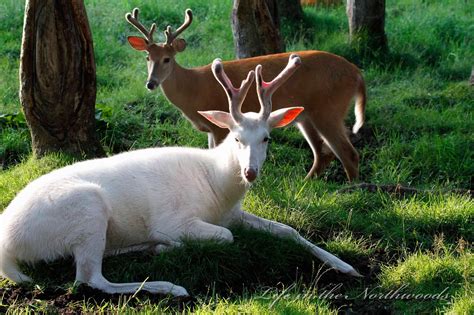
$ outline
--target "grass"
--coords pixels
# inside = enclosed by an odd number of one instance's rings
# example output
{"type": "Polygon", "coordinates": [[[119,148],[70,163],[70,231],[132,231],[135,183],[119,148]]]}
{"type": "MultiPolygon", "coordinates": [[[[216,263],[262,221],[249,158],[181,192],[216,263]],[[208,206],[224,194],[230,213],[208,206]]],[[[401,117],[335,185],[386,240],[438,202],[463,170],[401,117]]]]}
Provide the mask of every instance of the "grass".
{"type": "MultiPolygon", "coordinates": [[[[474,123],[472,106],[474,90],[467,82],[474,57],[473,4],[460,0],[403,1],[387,2],[386,28],[390,51],[383,55],[356,50],[347,44],[347,21],[343,7],[329,8],[305,8],[305,21],[296,24],[282,23],[288,50],[319,49],[342,55],[362,68],[368,87],[367,123],[356,146],[361,156],[361,181],[382,184],[403,184],[431,191],[404,198],[383,192],[337,192],[347,185],[340,162],[333,162],[321,178],[310,181],[302,180],[312,161],[311,152],[296,129],[275,130],[262,177],[244,199],[244,207],[257,215],[289,224],[317,244],[353,264],[366,278],[355,280],[326,270],[307,253],[290,241],[276,239],[266,234],[234,227],[235,243],[228,245],[188,240],[182,248],[156,256],[147,253],[123,255],[104,259],[104,274],[112,281],[141,281],[146,278],[172,281],[187,288],[196,299],[192,302],[180,303],[170,299],[142,294],[127,297],[107,296],[74,285],[74,270],[71,260],[23,267],[35,280],[36,287],[20,287],[5,281],[0,282],[0,310],[13,313],[77,311],[100,313],[153,313],[160,312],[296,314],[333,314],[338,312],[377,313],[390,311],[397,314],[430,313],[469,314],[474,310],[472,280],[473,276],[472,241],[474,237],[474,204],[470,196],[444,192],[453,188],[471,189],[474,172],[474,123]],[[408,294],[448,294],[442,299],[382,299],[377,297],[399,289],[408,294]],[[344,299],[326,294],[335,286],[344,299]]],[[[117,1],[85,0],[94,39],[98,85],[96,113],[98,131],[103,145],[109,154],[146,147],[180,145],[206,147],[206,136],[196,131],[164,97],[161,92],[150,93],[143,87],[146,76],[144,56],[132,50],[126,42],[126,35],[135,33],[124,20],[124,13],[140,6],[144,23],[157,22],[160,32],[167,24],[181,24],[185,7],[193,8],[195,20],[184,35],[189,47],[176,58],[181,65],[191,67],[210,63],[216,56],[228,61],[234,57],[229,17],[231,2],[198,0],[180,1],[123,0],[117,1]]],[[[24,2],[8,0],[0,2],[0,210],[4,209],[26,183],[52,170],[73,162],[72,158],[57,154],[37,160],[30,156],[30,137],[18,100],[18,72],[24,2]]],[[[352,125],[354,117],[350,112],[346,125],[352,125]]]]}

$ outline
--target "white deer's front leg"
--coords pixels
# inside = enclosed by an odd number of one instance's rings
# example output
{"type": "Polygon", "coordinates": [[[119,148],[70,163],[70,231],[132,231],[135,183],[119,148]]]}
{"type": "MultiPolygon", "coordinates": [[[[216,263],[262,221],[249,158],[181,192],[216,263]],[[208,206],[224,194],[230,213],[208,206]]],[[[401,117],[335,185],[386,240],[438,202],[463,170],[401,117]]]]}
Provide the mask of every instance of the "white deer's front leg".
{"type": "Polygon", "coordinates": [[[233,237],[232,232],[228,229],[224,227],[208,223],[196,218],[191,221],[187,224],[182,237],[193,239],[202,240],[215,240],[222,243],[229,243],[233,242],[233,237]]]}
{"type": "Polygon", "coordinates": [[[154,240],[158,243],[156,250],[176,247],[182,245],[182,239],[205,240],[215,240],[219,242],[226,243],[233,242],[233,236],[231,231],[224,227],[205,222],[197,217],[186,220],[173,228],[173,231],[164,232],[160,230],[154,231],[154,240]]]}
{"type": "Polygon", "coordinates": [[[198,218],[192,218],[180,223],[173,228],[172,231],[167,231],[157,230],[153,232],[153,239],[157,244],[152,247],[155,254],[166,252],[183,245],[183,239],[202,240],[214,240],[221,243],[229,243],[233,242],[233,236],[231,231],[224,227],[208,223],[203,221],[198,218]]]}
{"type": "Polygon", "coordinates": [[[291,238],[309,250],[315,256],[322,261],[340,272],[359,277],[361,276],[353,267],[326,251],[313,244],[304,238],[294,229],[284,224],[259,217],[244,211],[236,209],[233,214],[233,218],[232,223],[241,223],[250,228],[267,231],[276,236],[281,237],[286,237],[291,238]]]}

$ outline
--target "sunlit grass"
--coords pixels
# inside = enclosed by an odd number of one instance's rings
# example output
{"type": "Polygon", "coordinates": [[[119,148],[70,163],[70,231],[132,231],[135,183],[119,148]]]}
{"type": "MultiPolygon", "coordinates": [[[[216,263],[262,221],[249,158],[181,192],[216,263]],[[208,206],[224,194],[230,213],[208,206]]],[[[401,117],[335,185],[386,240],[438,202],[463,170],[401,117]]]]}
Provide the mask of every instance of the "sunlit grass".
{"type": "MultiPolygon", "coordinates": [[[[413,298],[410,302],[401,298],[397,300],[394,306],[397,311],[405,313],[410,312],[422,311],[426,309],[428,305],[433,308],[436,306],[442,306],[446,309],[449,303],[453,303],[452,310],[461,310],[472,307],[472,303],[465,300],[468,295],[472,297],[473,289],[472,279],[474,276],[474,271],[472,267],[474,264],[474,255],[468,250],[458,248],[458,253],[454,252],[443,244],[435,246],[435,253],[423,253],[419,252],[409,256],[404,260],[395,265],[383,268],[380,278],[381,287],[387,291],[400,289],[400,293],[419,295],[419,299],[413,298]],[[424,298],[431,295],[431,298],[424,298]]],[[[461,241],[464,245],[465,247],[465,241],[461,241]]]]}

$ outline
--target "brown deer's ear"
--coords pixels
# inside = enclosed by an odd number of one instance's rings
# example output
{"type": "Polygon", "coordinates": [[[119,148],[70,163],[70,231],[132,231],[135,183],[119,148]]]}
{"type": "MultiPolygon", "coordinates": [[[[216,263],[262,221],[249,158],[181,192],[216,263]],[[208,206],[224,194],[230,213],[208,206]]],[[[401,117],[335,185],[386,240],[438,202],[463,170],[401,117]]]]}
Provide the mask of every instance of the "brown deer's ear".
{"type": "Polygon", "coordinates": [[[136,36],[128,36],[128,38],[127,38],[130,45],[135,49],[139,51],[142,51],[147,50],[148,46],[148,43],[144,38],[136,36]]]}
{"type": "Polygon", "coordinates": [[[187,45],[185,40],[180,38],[176,39],[174,39],[171,45],[174,49],[177,52],[181,52],[185,50],[186,46],[187,45]]]}

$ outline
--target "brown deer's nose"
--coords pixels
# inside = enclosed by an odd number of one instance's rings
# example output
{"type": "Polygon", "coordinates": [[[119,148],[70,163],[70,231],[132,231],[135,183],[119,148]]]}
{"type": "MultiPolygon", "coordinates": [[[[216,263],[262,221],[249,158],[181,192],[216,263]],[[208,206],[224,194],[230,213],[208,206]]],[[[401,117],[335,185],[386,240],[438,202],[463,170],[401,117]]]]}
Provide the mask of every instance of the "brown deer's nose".
{"type": "Polygon", "coordinates": [[[150,81],[149,80],[146,84],[147,89],[152,90],[154,90],[156,88],[156,84],[154,82],[150,81]]]}
{"type": "Polygon", "coordinates": [[[245,177],[249,182],[253,182],[256,179],[257,175],[257,170],[256,170],[252,168],[246,168],[245,170],[244,168],[244,173],[245,177]]]}

